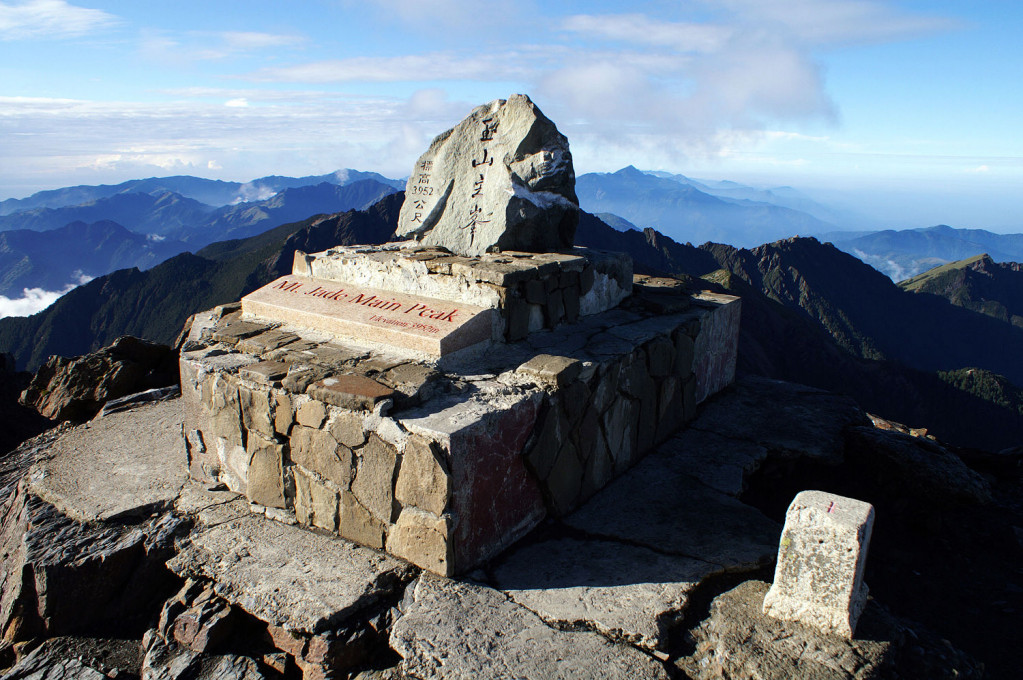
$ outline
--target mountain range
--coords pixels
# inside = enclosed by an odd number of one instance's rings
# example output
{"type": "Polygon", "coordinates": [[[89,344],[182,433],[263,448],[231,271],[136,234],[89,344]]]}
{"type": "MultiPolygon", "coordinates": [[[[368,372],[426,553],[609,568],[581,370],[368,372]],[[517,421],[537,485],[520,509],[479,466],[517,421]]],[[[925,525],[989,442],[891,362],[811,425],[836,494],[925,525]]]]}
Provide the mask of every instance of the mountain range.
{"type": "Polygon", "coordinates": [[[643,172],[630,166],[613,173],[589,173],[577,177],[576,190],[581,208],[592,213],[613,213],[642,228],[651,227],[674,240],[698,243],[710,241],[746,247],[788,236],[832,230],[834,226],[806,213],[791,208],[743,198],[720,197],[703,191],[694,184],[643,172]]]}
{"type": "Polygon", "coordinates": [[[191,176],[177,176],[131,180],[115,185],[82,185],[38,192],[24,199],[7,199],[0,202],[0,216],[41,208],[58,208],[88,203],[120,194],[140,193],[147,194],[171,192],[214,207],[264,200],[285,189],[328,183],[342,186],[363,180],[373,180],[400,190],[404,189],[405,181],[389,179],[377,173],[346,169],[342,169],[329,174],[300,177],[268,176],[242,183],[208,179],[191,176]]]}
{"type": "Polygon", "coordinates": [[[1023,234],[999,234],[979,229],[958,229],[943,224],[927,228],[865,232],[831,232],[817,235],[823,241],[831,241],[840,249],[853,255],[897,281],[913,277],[931,268],[970,257],[986,254],[994,261],[1001,262],[1023,261],[1023,234]]]}
{"type": "MultiPolygon", "coordinates": [[[[995,450],[1023,442],[1023,406],[1013,388],[1023,383],[1023,328],[955,304],[943,297],[904,290],[880,273],[833,246],[810,238],[791,238],[747,250],[713,243],[698,247],[679,243],[652,229],[620,231],[583,212],[576,239],[578,245],[628,252],[634,258],[637,272],[686,276],[693,285],[731,292],[743,298],[739,370],[850,394],[866,409],[891,419],[925,429],[950,442],[995,450]]],[[[195,254],[183,253],[145,272],[136,269],[113,272],[71,291],[45,311],[31,317],[0,319],[0,352],[11,352],[20,367],[36,368],[51,354],[76,355],[95,350],[125,333],[170,344],[190,314],[233,300],[289,271],[295,249],[313,252],[338,244],[381,243],[394,232],[403,194],[389,195],[368,210],[310,218],[251,237],[213,244],[195,254]]]]}

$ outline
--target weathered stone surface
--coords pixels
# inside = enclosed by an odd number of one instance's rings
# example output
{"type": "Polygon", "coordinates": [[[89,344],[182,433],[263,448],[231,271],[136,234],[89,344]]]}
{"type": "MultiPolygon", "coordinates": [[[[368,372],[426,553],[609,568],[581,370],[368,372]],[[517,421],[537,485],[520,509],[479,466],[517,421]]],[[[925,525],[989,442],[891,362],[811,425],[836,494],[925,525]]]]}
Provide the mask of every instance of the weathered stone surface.
{"type": "Polygon", "coordinates": [[[326,408],[323,403],[314,399],[305,402],[297,409],[296,416],[296,421],[301,425],[311,428],[320,428],[324,422],[327,416],[326,408]]]}
{"type": "Polygon", "coordinates": [[[341,444],[353,449],[362,445],[366,442],[367,438],[362,417],[358,414],[342,411],[334,414],[329,422],[328,429],[331,435],[341,444]]]}
{"type": "Polygon", "coordinates": [[[715,432],[723,436],[755,442],[771,451],[806,456],[824,461],[837,462],[842,460],[845,447],[843,433],[846,427],[853,425],[869,425],[869,420],[852,399],[810,387],[752,376],[748,376],[737,382],[733,390],[704,405],[696,428],[715,432]],[[735,417],[735,413],[744,413],[742,418],[735,417]]]}
{"type": "Polygon", "coordinates": [[[453,569],[451,530],[448,516],[439,517],[413,507],[409,507],[402,510],[387,538],[387,551],[439,574],[451,573],[453,569]]]}
{"type": "Polygon", "coordinates": [[[328,537],[252,514],[243,502],[203,506],[201,497],[192,504],[208,508],[197,513],[199,522],[181,551],[167,565],[179,575],[212,579],[219,596],[265,622],[294,631],[317,633],[335,626],[387,597],[411,578],[414,569],[406,563],[339,538],[328,537]]]}
{"type": "Polygon", "coordinates": [[[341,374],[321,380],[310,385],[307,392],[313,398],[332,405],[351,410],[372,410],[374,405],[382,399],[390,398],[395,391],[365,376],[341,374]]]}
{"type": "Polygon", "coordinates": [[[733,296],[702,292],[694,295],[693,301],[712,311],[700,319],[700,333],[694,338],[694,372],[697,376],[696,395],[696,402],[701,403],[710,396],[717,393],[734,381],[737,360],[739,328],[741,309],[741,299],[733,296]]]}
{"type": "Polygon", "coordinates": [[[39,369],[19,399],[22,404],[33,407],[45,417],[58,420],[87,420],[97,413],[106,401],[148,389],[174,384],[178,381],[176,357],[169,347],[125,335],[94,353],[72,358],[53,356],[39,369]]]}
{"type": "Polygon", "coordinates": [[[698,680],[726,680],[734,678],[760,678],[765,680],[860,680],[891,678],[953,678],[978,679],[984,675],[983,667],[945,641],[921,629],[913,630],[872,601],[867,605],[861,625],[865,635],[853,640],[833,635],[825,635],[815,628],[771,618],[762,614],[762,603],[769,584],[754,580],[746,582],[716,598],[711,604],[709,617],[692,634],[695,651],[691,656],[680,659],[678,664],[688,677],[698,680]]]}
{"type": "Polygon", "coordinates": [[[408,441],[404,449],[395,489],[395,499],[404,506],[413,506],[436,515],[442,514],[446,508],[451,492],[451,480],[439,455],[433,449],[428,441],[420,437],[413,436],[408,441]]]}
{"type": "Polygon", "coordinates": [[[569,357],[539,354],[520,366],[517,371],[528,376],[542,384],[560,388],[564,388],[578,377],[582,368],[582,363],[577,359],[569,357]]]}
{"type": "Polygon", "coordinates": [[[796,496],[788,509],[779,549],[774,581],[764,600],[764,613],[776,618],[798,622],[851,639],[867,599],[867,590],[863,576],[874,520],[874,507],[862,501],[819,491],[803,491],[796,496]]]}
{"type": "Polygon", "coordinates": [[[194,652],[214,651],[228,638],[234,623],[230,605],[216,596],[209,582],[198,582],[187,578],[185,583],[176,595],[170,598],[161,610],[156,632],[166,640],[175,642],[194,652]]]}
{"type": "Polygon", "coordinates": [[[182,427],[183,412],[181,399],[140,406],[132,411],[116,413],[64,432],[30,473],[32,491],[72,518],[88,522],[131,516],[145,516],[156,510],[170,507],[188,476],[182,427]],[[146,420],[145,437],[140,439],[139,418],[146,420]]]}
{"type": "Polygon", "coordinates": [[[387,525],[378,519],[360,503],[354,494],[349,491],[344,491],[341,495],[341,503],[339,532],[343,537],[369,547],[380,549],[384,547],[387,525]]]}
{"type": "Polygon", "coordinates": [[[428,245],[440,245],[458,254],[476,256],[493,249],[541,252],[572,247],[578,218],[578,202],[571,156],[567,140],[525,95],[514,95],[507,100],[498,100],[476,108],[456,127],[439,135],[416,163],[408,182],[396,233],[398,237],[414,238],[428,245]]]}
{"type": "Polygon", "coordinates": [[[285,508],[283,469],[283,446],[275,441],[265,439],[251,433],[247,442],[247,449],[250,455],[247,490],[246,494],[250,501],[267,507],[285,508]]]}
{"type": "Polygon", "coordinates": [[[397,451],[375,434],[371,434],[366,445],[359,450],[357,472],[351,486],[352,491],[361,504],[365,507],[381,522],[390,523],[392,519],[393,507],[393,491],[397,457],[397,451]]]}
{"type": "Polygon", "coordinates": [[[157,635],[151,635],[147,640],[148,644],[142,666],[142,676],[148,680],[269,680],[272,676],[264,673],[254,659],[234,654],[216,655],[202,654],[172,642],[167,642],[157,635]]]}
{"type": "Polygon", "coordinates": [[[400,669],[410,676],[424,679],[506,677],[540,680],[594,677],[623,680],[669,678],[666,670],[652,658],[627,645],[615,645],[596,633],[585,631],[560,631],[548,626],[536,614],[507,600],[503,594],[485,587],[443,579],[424,574],[407,593],[402,615],[395,621],[390,636],[391,647],[402,657],[400,669]]]}
{"type": "MultiPolygon", "coordinates": [[[[273,384],[283,379],[287,374],[289,367],[288,363],[277,361],[263,361],[250,364],[239,369],[238,373],[239,377],[263,384],[273,384]]],[[[241,351],[250,351],[242,348],[243,344],[239,342],[241,351]]],[[[296,338],[293,334],[289,334],[296,338]]]]}
{"type": "Polygon", "coordinates": [[[780,527],[759,511],[727,495],[706,486],[679,470],[658,451],[649,455],[626,475],[613,482],[591,499],[588,503],[565,519],[566,523],[591,535],[627,541],[649,547],[660,552],[692,557],[729,569],[750,569],[770,562],[775,552],[780,527]]]}
{"type": "Polygon", "coordinates": [[[687,605],[689,595],[703,579],[721,571],[721,567],[690,558],[664,555],[641,547],[605,541],[564,538],[543,541],[512,550],[494,571],[497,587],[545,620],[560,627],[583,626],[597,630],[606,636],[652,649],[664,648],[668,641],[669,625],[687,605]]]}
{"type": "Polygon", "coordinates": [[[337,532],[339,525],[340,492],[331,488],[321,481],[299,469],[294,471],[295,489],[295,496],[294,503],[297,521],[302,525],[316,527],[332,532],[337,532]]]}
{"type": "Polygon", "coordinates": [[[342,488],[347,487],[352,477],[352,457],[349,449],[338,444],[328,431],[296,425],[291,431],[290,450],[292,461],[332,482],[342,488]]]}
{"type": "Polygon", "coordinates": [[[272,437],[275,431],[271,400],[271,395],[269,390],[250,389],[239,386],[238,395],[242,418],[242,425],[246,430],[257,432],[267,437],[272,437]]]}
{"type": "Polygon", "coordinates": [[[765,448],[752,442],[724,437],[716,433],[694,428],[690,428],[665,441],[659,448],[675,469],[688,473],[706,485],[721,492],[737,497],[745,490],[748,477],[755,472],[768,453],[765,448]]]}
{"type": "MultiPolygon", "coordinates": [[[[173,583],[162,563],[172,554],[175,535],[186,528],[187,523],[168,514],[157,515],[138,523],[81,523],[67,517],[29,492],[25,483],[13,479],[13,487],[6,488],[0,527],[0,627],[7,642],[18,643],[37,637],[60,635],[97,635],[145,626],[173,583]]],[[[46,446],[54,440],[37,438],[39,445],[46,446]]]]}
{"type": "Polygon", "coordinates": [[[969,468],[962,459],[940,444],[927,439],[896,432],[887,432],[868,426],[860,426],[847,429],[848,455],[854,462],[872,469],[885,469],[889,475],[898,475],[906,492],[922,496],[941,495],[961,501],[984,503],[991,499],[991,487],[981,474],[969,468]]]}
{"type": "Polygon", "coordinates": [[[137,641],[128,641],[62,636],[47,639],[33,649],[13,668],[8,669],[3,676],[4,680],[107,680],[120,677],[125,673],[137,672],[142,660],[137,641]]]}

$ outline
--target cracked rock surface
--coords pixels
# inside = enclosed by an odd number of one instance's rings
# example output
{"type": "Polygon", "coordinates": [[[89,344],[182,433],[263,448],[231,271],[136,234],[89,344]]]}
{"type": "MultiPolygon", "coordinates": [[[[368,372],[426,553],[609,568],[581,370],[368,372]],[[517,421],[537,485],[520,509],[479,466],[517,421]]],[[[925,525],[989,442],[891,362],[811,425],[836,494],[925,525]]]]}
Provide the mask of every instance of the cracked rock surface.
{"type": "Polygon", "coordinates": [[[403,604],[404,611],[394,624],[390,638],[392,646],[403,658],[399,669],[413,677],[426,679],[443,678],[574,678],[599,677],[611,679],[670,678],[660,663],[632,647],[613,643],[598,634],[586,631],[561,631],[547,625],[533,612],[510,601],[500,592],[480,585],[455,581],[424,574],[409,591],[403,604]]]}
{"type": "Polygon", "coordinates": [[[32,492],[53,505],[63,514],[82,522],[104,521],[127,517],[143,517],[172,505],[187,477],[187,464],[182,439],[183,406],[180,398],[141,406],[134,410],[109,414],[68,430],[38,458],[30,474],[32,492]],[[139,428],[140,419],[145,421],[144,435],[139,428]]]}

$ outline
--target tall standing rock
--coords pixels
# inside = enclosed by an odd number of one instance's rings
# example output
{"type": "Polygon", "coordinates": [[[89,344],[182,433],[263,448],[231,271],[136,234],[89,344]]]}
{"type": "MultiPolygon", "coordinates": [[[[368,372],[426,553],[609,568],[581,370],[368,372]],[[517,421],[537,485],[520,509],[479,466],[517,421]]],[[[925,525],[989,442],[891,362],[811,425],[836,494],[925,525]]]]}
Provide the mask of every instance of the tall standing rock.
{"type": "Polygon", "coordinates": [[[575,175],[567,140],[526,95],[516,95],[475,108],[459,125],[439,135],[417,162],[408,181],[396,235],[447,248],[456,253],[471,256],[499,250],[549,252],[572,247],[578,219],[578,200],[575,193],[575,175]]]}

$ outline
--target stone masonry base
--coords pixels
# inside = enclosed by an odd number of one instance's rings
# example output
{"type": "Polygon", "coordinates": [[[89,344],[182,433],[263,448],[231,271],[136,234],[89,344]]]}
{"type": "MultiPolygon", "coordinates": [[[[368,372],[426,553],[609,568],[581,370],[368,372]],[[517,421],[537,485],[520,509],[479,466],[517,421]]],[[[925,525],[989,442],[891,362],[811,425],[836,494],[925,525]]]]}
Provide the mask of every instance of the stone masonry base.
{"type": "Polygon", "coordinates": [[[253,510],[276,519],[328,532],[390,553],[443,576],[466,572],[514,542],[547,516],[570,512],[693,417],[697,403],[733,382],[740,306],[738,298],[706,293],[688,294],[677,281],[636,276],[632,295],[618,308],[538,333],[443,369],[378,350],[345,345],[294,327],[242,319],[235,304],[196,314],[180,360],[191,476],[223,484],[249,498],[253,510]]]}

